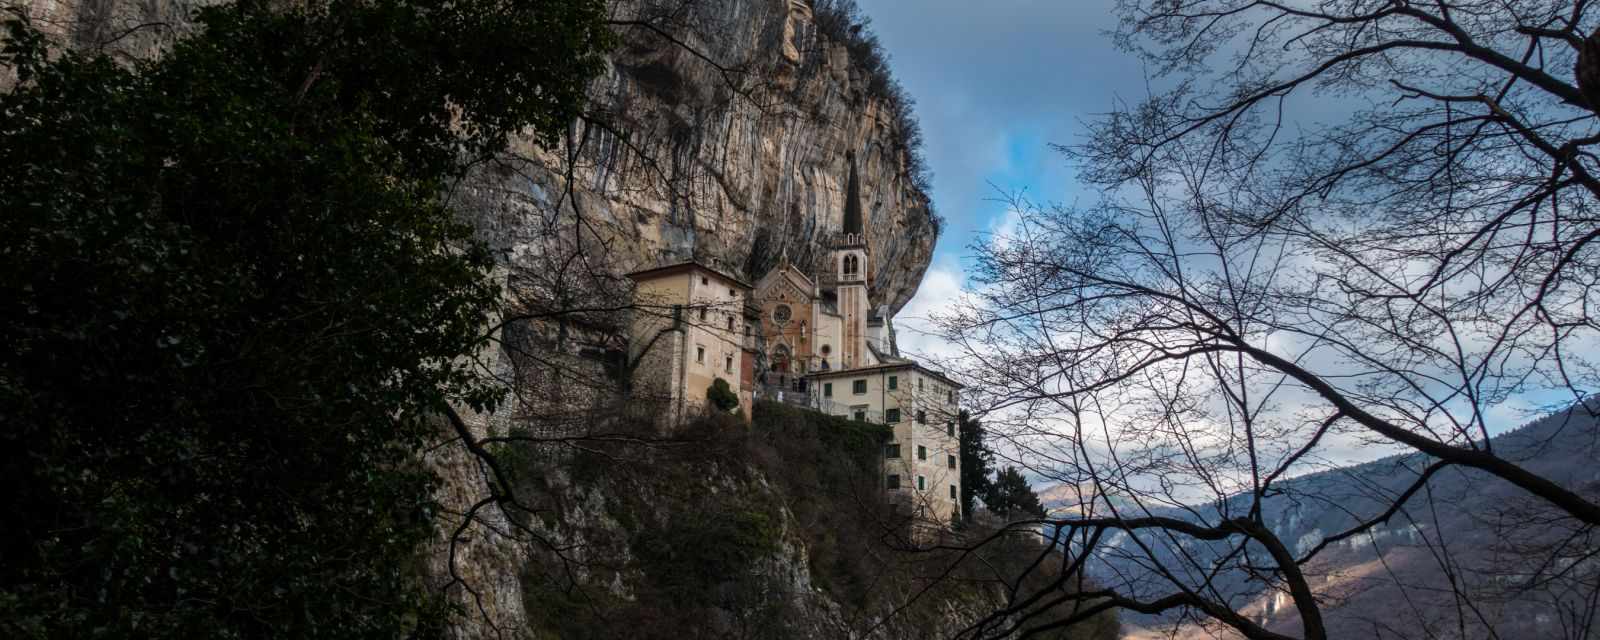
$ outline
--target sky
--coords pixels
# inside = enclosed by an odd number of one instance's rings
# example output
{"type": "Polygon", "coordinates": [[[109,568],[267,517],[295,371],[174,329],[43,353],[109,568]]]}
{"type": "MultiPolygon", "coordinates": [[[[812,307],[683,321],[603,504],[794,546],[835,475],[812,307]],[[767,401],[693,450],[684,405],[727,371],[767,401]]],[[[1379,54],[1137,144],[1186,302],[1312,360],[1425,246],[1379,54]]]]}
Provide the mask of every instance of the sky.
{"type": "MultiPolygon", "coordinates": [[[[917,102],[915,110],[924,134],[926,159],[933,172],[933,202],[947,224],[917,295],[895,318],[899,345],[908,356],[943,355],[955,351],[934,337],[919,332],[926,317],[960,294],[971,243],[1006,227],[1008,206],[994,199],[1002,192],[1024,192],[1031,201],[1093,204],[1094,194],[1077,186],[1067,159],[1050,148],[1051,143],[1069,145],[1081,141],[1085,122],[1111,110],[1116,103],[1136,103],[1160,83],[1132,54],[1116,49],[1108,32],[1116,27],[1112,0],[857,0],[890,58],[892,72],[917,102]]],[[[1341,119],[1354,105],[1295,99],[1296,121],[1310,125],[1341,119]]],[[[1519,398],[1495,409],[1494,422],[1510,426],[1522,423],[1541,398],[1519,398]]],[[[1334,445],[1336,456],[1351,461],[1374,458],[1387,452],[1353,442],[1334,445]]]]}
{"type": "Polygon", "coordinates": [[[1048,145],[1078,142],[1084,120],[1109,111],[1117,99],[1134,102],[1146,94],[1145,73],[1138,60],[1114,47],[1106,31],[1116,27],[1112,0],[858,0],[890,59],[893,74],[917,101],[915,111],[924,132],[926,158],[933,172],[933,202],[947,224],[919,293],[895,318],[902,350],[914,353],[938,353],[942,344],[917,332],[921,320],[957,293],[965,278],[963,267],[970,243],[1005,224],[1007,206],[993,199],[1002,192],[1024,191],[1032,201],[1086,201],[1094,196],[1074,187],[1071,166],[1048,145]]]}

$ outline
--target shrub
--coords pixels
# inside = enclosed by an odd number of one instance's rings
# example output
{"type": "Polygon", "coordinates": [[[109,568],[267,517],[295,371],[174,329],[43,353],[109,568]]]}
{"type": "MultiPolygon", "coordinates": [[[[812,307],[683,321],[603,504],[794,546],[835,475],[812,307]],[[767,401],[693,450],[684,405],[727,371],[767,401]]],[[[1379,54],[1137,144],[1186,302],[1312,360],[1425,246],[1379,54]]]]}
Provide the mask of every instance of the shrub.
{"type": "Polygon", "coordinates": [[[718,376],[707,390],[707,397],[713,407],[724,412],[731,412],[739,407],[739,398],[727,381],[718,376]]]}

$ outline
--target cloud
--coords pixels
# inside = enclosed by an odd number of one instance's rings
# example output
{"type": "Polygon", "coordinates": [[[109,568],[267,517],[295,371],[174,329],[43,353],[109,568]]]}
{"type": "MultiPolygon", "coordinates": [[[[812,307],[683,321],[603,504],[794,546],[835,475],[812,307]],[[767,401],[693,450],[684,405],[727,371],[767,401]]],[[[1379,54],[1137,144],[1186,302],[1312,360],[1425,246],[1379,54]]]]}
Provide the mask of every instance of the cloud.
{"type": "Polygon", "coordinates": [[[890,58],[894,75],[917,101],[916,112],[925,136],[925,154],[934,175],[933,200],[948,223],[935,260],[950,262],[1005,212],[1005,204],[993,201],[993,184],[1006,191],[1027,188],[1031,196],[1045,200],[1073,200],[1076,190],[1067,161],[1048,147],[1050,143],[1074,144],[1082,133],[1081,121],[1109,110],[1116,95],[1133,98],[1145,95],[1143,67],[1131,55],[1118,51],[1104,31],[1115,27],[1114,0],[1012,0],[978,3],[961,0],[859,0],[890,58]]]}
{"type": "Polygon", "coordinates": [[[935,265],[928,270],[915,296],[894,319],[898,347],[906,356],[932,361],[945,360],[959,355],[958,348],[938,337],[929,319],[931,315],[959,299],[962,293],[963,275],[958,268],[935,265]]]}

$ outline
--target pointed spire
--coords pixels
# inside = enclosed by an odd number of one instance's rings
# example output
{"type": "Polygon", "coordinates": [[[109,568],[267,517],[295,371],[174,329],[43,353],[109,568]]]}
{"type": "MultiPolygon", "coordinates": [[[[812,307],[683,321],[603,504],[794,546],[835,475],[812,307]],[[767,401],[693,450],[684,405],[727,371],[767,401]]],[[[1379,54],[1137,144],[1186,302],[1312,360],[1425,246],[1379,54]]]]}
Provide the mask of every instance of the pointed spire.
{"type": "Polygon", "coordinates": [[[864,226],[861,205],[861,190],[853,151],[847,151],[847,161],[849,165],[849,169],[845,207],[843,221],[843,233],[848,234],[862,235],[864,226]]]}

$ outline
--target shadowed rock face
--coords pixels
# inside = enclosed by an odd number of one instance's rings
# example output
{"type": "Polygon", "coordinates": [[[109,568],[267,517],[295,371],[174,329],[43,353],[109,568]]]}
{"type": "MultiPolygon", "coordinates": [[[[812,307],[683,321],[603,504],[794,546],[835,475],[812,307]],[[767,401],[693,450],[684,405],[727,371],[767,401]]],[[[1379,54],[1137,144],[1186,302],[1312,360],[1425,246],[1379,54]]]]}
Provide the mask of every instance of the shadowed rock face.
{"type": "MultiPolygon", "coordinates": [[[[861,193],[860,206],[871,254],[871,296],[896,312],[912,298],[930,261],[937,233],[927,196],[913,185],[904,135],[893,118],[894,107],[870,89],[874,81],[844,45],[820,32],[806,0],[707,0],[683,6],[656,0],[615,0],[611,12],[619,22],[647,21],[654,27],[618,26],[621,42],[605,74],[594,83],[589,118],[568,130],[569,148],[549,151],[518,143],[500,166],[487,168],[456,196],[473,214],[486,235],[510,255],[536,248],[542,239],[582,217],[617,272],[693,258],[753,281],[773,266],[786,248],[792,261],[814,272],[820,268],[829,238],[843,228],[850,154],[854,153],[861,193]]],[[[37,24],[67,46],[132,58],[151,58],[187,30],[192,11],[216,0],[37,0],[27,5],[37,24]]]]}

